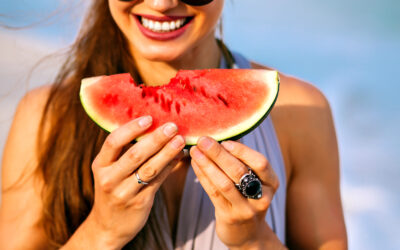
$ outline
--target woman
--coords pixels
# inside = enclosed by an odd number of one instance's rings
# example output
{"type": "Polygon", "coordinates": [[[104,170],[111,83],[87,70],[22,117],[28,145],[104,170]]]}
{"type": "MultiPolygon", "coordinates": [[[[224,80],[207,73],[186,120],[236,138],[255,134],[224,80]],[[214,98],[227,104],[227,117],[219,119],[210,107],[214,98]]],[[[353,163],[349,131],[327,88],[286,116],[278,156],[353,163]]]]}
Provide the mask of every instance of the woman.
{"type": "Polygon", "coordinates": [[[142,117],[125,125],[108,135],[94,124],[85,114],[78,100],[80,80],[89,76],[130,72],[137,80],[147,83],[166,83],[180,69],[231,67],[234,61],[239,67],[267,68],[230,52],[213,37],[223,6],[223,0],[147,0],[141,1],[95,0],[90,8],[82,30],[54,85],[34,90],[27,94],[19,104],[4,151],[3,166],[3,200],[1,206],[1,249],[45,249],[49,248],[78,249],[190,249],[283,249],[287,246],[296,249],[346,249],[347,241],[340,199],[338,153],[334,129],[329,106],[325,98],[314,86],[281,74],[281,91],[276,105],[269,118],[253,132],[238,142],[229,141],[220,144],[208,137],[201,138],[197,146],[191,148],[189,157],[182,154],[183,140],[176,125],[167,123],[136,144],[130,145],[132,140],[143,133],[151,125],[152,117],[142,117]],[[262,195],[256,199],[245,197],[235,186],[248,171],[248,167],[257,175],[262,184],[262,195]]]}

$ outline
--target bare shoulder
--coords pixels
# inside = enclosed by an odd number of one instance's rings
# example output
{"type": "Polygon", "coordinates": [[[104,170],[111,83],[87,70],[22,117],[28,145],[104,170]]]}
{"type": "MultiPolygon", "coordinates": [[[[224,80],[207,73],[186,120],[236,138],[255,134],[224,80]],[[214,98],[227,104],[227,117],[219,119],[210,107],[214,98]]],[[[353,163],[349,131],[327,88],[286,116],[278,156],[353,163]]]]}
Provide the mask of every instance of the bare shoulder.
{"type": "MultiPolygon", "coordinates": [[[[288,174],[288,178],[293,171],[300,168],[302,172],[307,171],[300,162],[307,161],[308,157],[318,151],[318,146],[315,142],[325,143],[325,148],[319,148],[319,150],[336,150],[336,138],[330,106],[328,101],[324,94],[316,87],[309,83],[291,76],[280,73],[280,92],[275,106],[271,113],[284,156],[288,174]]],[[[262,69],[272,69],[256,63],[252,63],[253,68],[262,69]]]]}
{"type": "Polygon", "coordinates": [[[3,154],[2,165],[3,178],[2,185],[5,189],[15,183],[22,173],[25,170],[36,161],[35,156],[35,152],[37,136],[44,107],[50,90],[50,86],[43,86],[28,92],[20,101],[17,107],[11,127],[8,136],[3,154]]]}
{"type": "Polygon", "coordinates": [[[37,158],[36,151],[38,134],[42,115],[50,90],[50,86],[45,86],[33,90],[29,92],[22,98],[17,107],[4,149],[2,163],[2,202],[0,208],[0,248],[5,249],[28,249],[43,246],[45,237],[37,223],[42,211],[42,205],[40,193],[43,186],[42,181],[34,174],[37,167],[37,158]]]}
{"type": "MultiPolygon", "coordinates": [[[[346,249],[347,241],[346,232],[341,204],[339,184],[339,159],[335,128],[329,104],[323,93],[317,88],[309,83],[284,74],[280,74],[280,92],[275,106],[271,114],[278,137],[284,159],[287,176],[287,240],[289,248],[312,249],[318,249],[322,246],[327,249],[346,249]],[[314,234],[309,232],[319,232],[314,234]]],[[[253,68],[264,69],[271,69],[259,64],[253,63],[253,68]]]]}
{"type": "MultiPolygon", "coordinates": [[[[324,94],[316,87],[309,83],[287,75],[280,73],[280,90],[276,105],[272,111],[271,114],[277,132],[285,162],[287,175],[290,179],[293,173],[305,173],[309,171],[314,171],[311,165],[307,163],[311,157],[315,157],[315,153],[322,151],[329,151],[333,152],[334,163],[332,168],[336,168],[338,161],[336,135],[333,120],[329,103],[324,94]]],[[[256,63],[252,63],[253,68],[260,69],[272,69],[256,63]]],[[[327,159],[319,159],[323,161],[327,159]]]]}

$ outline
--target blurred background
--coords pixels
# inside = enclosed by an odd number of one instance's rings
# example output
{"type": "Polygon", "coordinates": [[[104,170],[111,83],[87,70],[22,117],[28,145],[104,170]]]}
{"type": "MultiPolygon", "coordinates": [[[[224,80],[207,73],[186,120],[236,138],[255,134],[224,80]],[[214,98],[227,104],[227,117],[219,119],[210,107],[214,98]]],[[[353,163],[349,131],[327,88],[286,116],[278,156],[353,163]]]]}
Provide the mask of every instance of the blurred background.
{"type": "MultiPolygon", "coordinates": [[[[334,1],[304,0],[267,1],[255,0],[227,0],[223,17],[224,39],[231,49],[240,52],[249,58],[310,82],[322,90],[330,101],[334,116],[341,156],[341,188],[350,249],[400,249],[400,215],[400,181],[400,101],[397,95],[400,91],[400,81],[397,75],[400,71],[400,0],[338,0],[334,1]]],[[[18,27],[13,29],[0,28],[0,150],[2,151],[11,121],[18,101],[27,90],[51,82],[63,58],[62,53],[74,39],[89,1],[42,0],[32,1],[0,1],[0,24],[18,27]]]]}

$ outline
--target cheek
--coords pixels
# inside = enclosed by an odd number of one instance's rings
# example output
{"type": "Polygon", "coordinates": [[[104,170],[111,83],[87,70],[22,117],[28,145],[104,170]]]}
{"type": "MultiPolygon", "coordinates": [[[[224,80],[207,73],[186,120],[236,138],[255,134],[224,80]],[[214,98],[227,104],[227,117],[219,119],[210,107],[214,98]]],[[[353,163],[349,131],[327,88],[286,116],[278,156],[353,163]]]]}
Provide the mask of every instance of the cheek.
{"type": "Polygon", "coordinates": [[[130,25],[130,16],[129,11],[130,13],[131,6],[121,1],[117,0],[109,0],[108,2],[111,15],[117,25],[123,32],[127,30],[129,25],[130,25]]]}
{"type": "Polygon", "coordinates": [[[224,2],[223,0],[215,0],[210,4],[206,6],[202,7],[198,7],[201,11],[198,17],[198,24],[197,22],[198,29],[202,30],[201,34],[202,33],[208,33],[214,30],[222,13],[224,2]]]}

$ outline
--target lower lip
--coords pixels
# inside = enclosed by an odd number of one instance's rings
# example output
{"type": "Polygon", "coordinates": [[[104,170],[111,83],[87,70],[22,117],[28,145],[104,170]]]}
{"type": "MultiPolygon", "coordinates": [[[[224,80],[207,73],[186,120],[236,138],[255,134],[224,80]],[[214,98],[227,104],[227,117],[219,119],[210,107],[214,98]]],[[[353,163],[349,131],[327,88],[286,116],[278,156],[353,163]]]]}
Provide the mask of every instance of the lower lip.
{"type": "Polygon", "coordinates": [[[182,27],[178,29],[173,31],[160,33],[154,32],[144,27],[141,23],[139,19],[139,17],[135,16],[135,19],[140,31],[141,31],[143,35],[151,39],[156,40],[162,41],[171,40],[176,38],[182,35],[189,26],[191,23],[193,19],[192,19],[182,27]]]}

